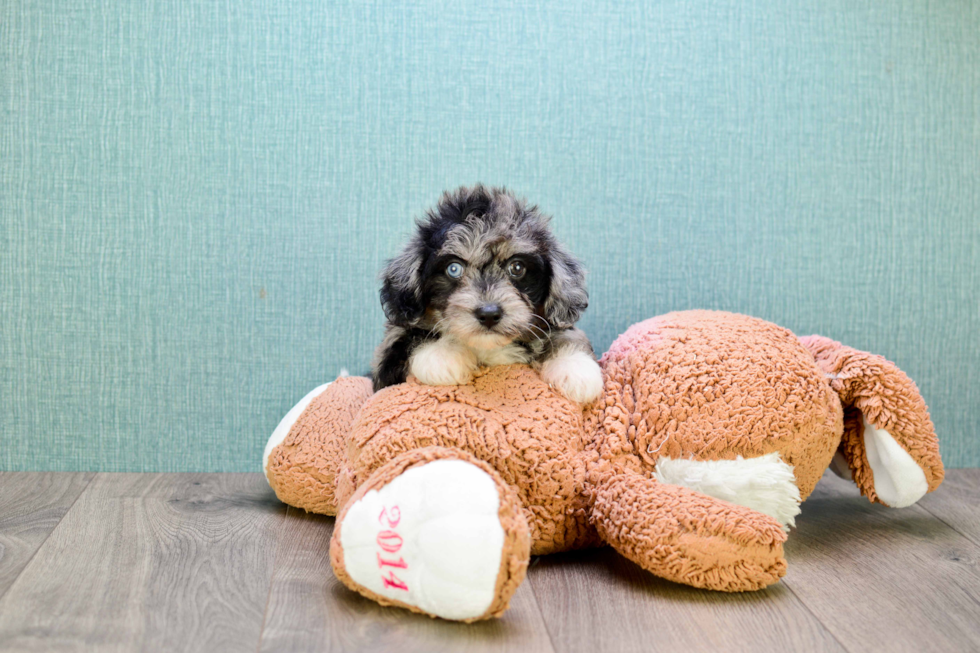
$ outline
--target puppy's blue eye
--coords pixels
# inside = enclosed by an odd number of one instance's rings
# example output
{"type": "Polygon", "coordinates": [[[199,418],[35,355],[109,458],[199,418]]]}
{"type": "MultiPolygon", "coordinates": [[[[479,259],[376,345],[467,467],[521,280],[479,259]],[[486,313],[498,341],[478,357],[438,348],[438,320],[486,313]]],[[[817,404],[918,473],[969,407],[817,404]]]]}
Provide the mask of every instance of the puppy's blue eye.
{"type": "Polygon", "coordinates": [[[454,279],[459,279],[462,275],[464,270],[463,265],[457,262],[452,262],[447,266],[446,271],[447,276],[454,279]]]}

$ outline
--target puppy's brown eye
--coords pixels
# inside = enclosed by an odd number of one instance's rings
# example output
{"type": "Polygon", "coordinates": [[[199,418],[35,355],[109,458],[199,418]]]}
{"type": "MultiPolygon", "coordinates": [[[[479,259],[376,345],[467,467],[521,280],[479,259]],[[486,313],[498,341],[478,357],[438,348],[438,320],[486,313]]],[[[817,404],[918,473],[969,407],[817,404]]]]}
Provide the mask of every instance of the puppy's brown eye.
{"type": "Polygon", "coordinates": [[[526,274],[526,267],[524,263],[517,260],[513,260],[508,263],[507,267],[507,271],[510,276],[515,279],[520,279],[526,274]]]}
{"type": "Polygon", "coordinates": [[[458,262],[452,262],[447,266],[445,271],[448,276],[453,279],[459,279],[462,275],[464,270],[463,265],[458,262]]]}

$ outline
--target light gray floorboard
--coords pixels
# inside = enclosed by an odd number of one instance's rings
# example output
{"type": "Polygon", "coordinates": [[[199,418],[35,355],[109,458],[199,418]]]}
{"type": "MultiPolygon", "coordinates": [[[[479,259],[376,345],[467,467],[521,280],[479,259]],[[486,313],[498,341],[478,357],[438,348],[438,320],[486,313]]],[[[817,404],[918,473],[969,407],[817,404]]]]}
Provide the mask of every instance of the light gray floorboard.
{"type": "Polygon", "coordinates": [[[980,547],[980,469],[955,469],[946,471],[946,478],[938,490],[927,495],[918,504],[976,544],[980,547]]]}
{"type": "MultiPolygon", "coordinates": [[[[789,572],[783,582],[823,623],[849,651],[887,651],[891,653],[933,651],[980,651],[980,547],[920,506],[896,510],[868,502],[851,483],[827,473],[807,502],[787,545],[789,572]]],[[[942,485],[937,491],[937,498],[949,489],[942,485]]]]}
{"type": "Polygon", "coordinates": [[[49,535],[95,475],[94,473],[62,473],[0,472],[0,597],[3,596],[49,535]]]}
{"type": "Polygon", "coordinates": [[[51,532],[95,475],[94,473],[74,472],[0,472],[0,598],[4,595],[20,574],[51,532]]]}
{"type": "Polygon", "coordinates": [[[623,558],[609,548],[599,550],[565,553],[540,558],[531,571],[530,578],[556,650],[576,652],[733,651],[843,651],[832,636],[786,587],[777,585],[759,592],[734,594],[706,591],[676,584],[656,577],[623,558]]]}
{"type": "Polygon", "coordinates": [[[407,651],[753,651],[980,651],[980,471],[951,469],[946,483],[917,506],[899,511],[867,503],[850,483],[827,476],[805,506],[787,545],[789,573],[781,583],[762,592],[734,595],[697,590],[654,578],[606,548],[537,558],[503,619],[470,625],[449,623],[374,604],[339,585],[330,568],[327,548],[334,520],[287,509],[276,501],[261,475],[17,474],[0,474],[0,579],[7,579],[7,592],[0,597],[0,651],[64,650],[407,651]]]}
{"type": "Polygon", "coordinates": [[[400,653],[450,651],[519,651],[531,653],[553,651],[530,585],[525,582],[512,600],[510,608],[503,618],[468,625],[436,620],[400,609],[385,608],[350,591],[335,578],[330,565],[328,550],[334,519],[304,513],[291,508],[283,525],[276,555],[276,570],[273,580],[260,650],[269,652],[294,651],[396,651],[400,653]]]}
{"type": "Polygon", "coordinates": [[[256,650],[271,576],[276,538],[286,512],[259,474],[160,475],[156,474],[99,474],[82,494],[0,601],[0,650],[233,651],[256,650]]]}

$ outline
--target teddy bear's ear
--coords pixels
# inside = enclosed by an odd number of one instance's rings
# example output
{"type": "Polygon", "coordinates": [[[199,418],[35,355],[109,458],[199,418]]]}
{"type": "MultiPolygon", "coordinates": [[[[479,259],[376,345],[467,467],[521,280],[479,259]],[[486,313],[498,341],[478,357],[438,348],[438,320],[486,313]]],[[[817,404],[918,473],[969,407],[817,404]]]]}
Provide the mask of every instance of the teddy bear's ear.
{"type": "Polygon", "coordinates": [[[844,433],[836,457],[838,474],[846,476],[848,472],[863,494],[871,500],[893,507],[904,507],[914,504],[927,492],[934,490],[943,480],[944,470],[940,455],[938,440],[925,403],[914,382],[893,363],[880,356],[857,350],[821,336],[808,336],[800,339],[802,344],[811,351],[833,390],[837,393],[844,409],[844,433]]]}

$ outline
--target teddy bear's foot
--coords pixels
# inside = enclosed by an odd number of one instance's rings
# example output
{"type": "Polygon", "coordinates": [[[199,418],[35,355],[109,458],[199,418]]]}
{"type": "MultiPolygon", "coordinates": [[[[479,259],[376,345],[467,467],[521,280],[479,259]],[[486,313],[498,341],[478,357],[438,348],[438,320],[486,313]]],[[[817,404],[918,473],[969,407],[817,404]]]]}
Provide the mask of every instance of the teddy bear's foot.
{"type": "Polygon", "coordinates": [[[338,519],[331,544],[331,555],[335,573],[347,586],[380,603],[404,606],[414,611],[453,620],[472,621],[500,615],[525,574],[530,550],[528,527],[513,490],[504,484],[492,469],[461,452],[435,447],[407,452],[376,471],[354,495],[338,519]]]}
{"type": "Polygon", "coordinates": [[[268,468],[272,453],[286,438],[296,423],[311,403],[319,397],[331,386],[332,382],[328,382],[315,388],[304,396],[298,403],[294,405],[280,421],[268,440],[263,451],[263,471],[268,477],[268,468]]]}
{"type": "Polygon", "coordinates": [[[316,513],[335,515],[338,508],[336,496],[337,478],[345,460],[345,439],[361,407],[373,393],[369,378],[343,376],[311,391],[284,416],[268,441],[263,456],[263,468],[267,479],[279,499],[288,504],[316,513]]]}

